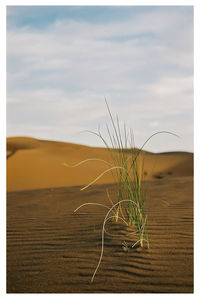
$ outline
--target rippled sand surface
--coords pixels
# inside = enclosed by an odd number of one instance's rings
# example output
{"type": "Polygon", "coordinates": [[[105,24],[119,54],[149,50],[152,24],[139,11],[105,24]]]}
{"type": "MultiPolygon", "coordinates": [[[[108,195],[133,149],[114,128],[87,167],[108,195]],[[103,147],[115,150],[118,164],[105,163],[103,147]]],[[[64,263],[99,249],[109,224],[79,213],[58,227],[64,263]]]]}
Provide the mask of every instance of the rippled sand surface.
{"type": "Polygon", "coordinates": [[[166,178],[148,181],[148,202],[146,207],[148,211],[148,228],[150,245],[150,249],[130,248],[135,240],[127,237],[125,227],[121,224],[109,223],[107,230],[121,235],[116,239],[105,235],[104,257],[92,284],[91,279],[99,259],[101,246],[101,231],[103,221],[106,211],[103,207],[85,206],[74,215],[73,211],[81,204],[87,202],[95,202],[109,205],[106,193],[107,188],[113,200],[116,196],[116,186],[112,184],[96,185],[80,193],[80,186],[8,192],[7,199],[7,293],[14,293],[193,293],[193,180],[192,176],[166,178]],[[122,243],[125,239],[127,243],[127,250],[122,249],[122,243]]]}

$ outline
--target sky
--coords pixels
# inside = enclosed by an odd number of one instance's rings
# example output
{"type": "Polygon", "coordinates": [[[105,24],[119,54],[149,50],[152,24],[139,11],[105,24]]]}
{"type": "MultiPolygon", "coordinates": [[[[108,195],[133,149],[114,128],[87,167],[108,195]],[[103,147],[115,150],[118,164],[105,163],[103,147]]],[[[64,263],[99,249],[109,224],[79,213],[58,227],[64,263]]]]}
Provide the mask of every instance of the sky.
{"type": "Polygon", "coordinates": [[[71,142],[94,146],[103,146],[102,142],[97,136],[84,131],[89,130],[97,132],[99,128],[103,136],[108,137],[106,133],[106,123],[111,128],[111,123],[105,102],[106,98],[114,118],[117,114],[121,125],[133,130],[136,146],[141,147],[147,138],[156,132],[163,131],[169,131],[181,136],[179,138],[166,134],[156,135],[144,148],[154,152],[175,151],[193,151],[193,6],[34,6],[8,6],[7,12],[7,136],[28,136],[42,139],[71,142]]]}

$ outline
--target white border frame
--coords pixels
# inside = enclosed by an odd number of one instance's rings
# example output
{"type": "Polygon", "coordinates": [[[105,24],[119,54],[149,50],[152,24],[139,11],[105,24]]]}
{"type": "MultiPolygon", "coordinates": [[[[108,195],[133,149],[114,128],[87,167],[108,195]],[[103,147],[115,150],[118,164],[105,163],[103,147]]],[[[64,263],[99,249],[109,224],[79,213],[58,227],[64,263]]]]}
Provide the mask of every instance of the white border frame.
{"type": "MultiPolygon", "coordinates": [[[[200,124],[199,122],[200,118],[200,106],[199,102],[200,88],[199,78],[200,70],[200,61],[199,57],[200,49],[199,41],[200,37],[200,0],[123,0],[104,0],[100,1],[94,0],[85,1],[75,0],[51,0],[47,1],[41,0],[3,0],[0,6],[0,20],[1,24],[0,28],[1,32],[0,36],[3,41],[1,44],[0,60],[1,70],[0,74],[1,97],[0,101],[1,105],[0,110],[0,162],[0,198],[1,202],[0,211],[0,226],[1,230],[0,239],[0,263],[1,267],[0,276],[0,296],[15,296],[21,298],[21,296],[40,296],[43,298],[48,295],[57,297],[62,296],[80,296],[76,294],[6,294],[6,157],[6,75],[6,6],[30,6],[53,5],[57,6],[64,5],[77,5],[84,6],[89,5],[94,6],[98,5],[115,6],[126,6],[130,5],[139,6],[194,6],[194,179],[194,231],[194,255],[195,259],[194,266],[194,294],[150,294],[146,295],[138,294],[126,294],[126,296],[147,296],[152,299],[156,296],[164,296],[181,297],[189,296],[195,297],[200,295],[200,274],[200,264],[199,253],[200,243],[199,228],[200,224],[199,222],[200,200],[199,196],[200,184],[197,180],[199,180],[200,172],[200,135],[198,131],[200,124]]],[[[116,296],[125,296],[125,294],[81,294],[81,298],[85,298],[89,296],[96,296],[106,295],[110,297],[116,298],[116,296]]]]}

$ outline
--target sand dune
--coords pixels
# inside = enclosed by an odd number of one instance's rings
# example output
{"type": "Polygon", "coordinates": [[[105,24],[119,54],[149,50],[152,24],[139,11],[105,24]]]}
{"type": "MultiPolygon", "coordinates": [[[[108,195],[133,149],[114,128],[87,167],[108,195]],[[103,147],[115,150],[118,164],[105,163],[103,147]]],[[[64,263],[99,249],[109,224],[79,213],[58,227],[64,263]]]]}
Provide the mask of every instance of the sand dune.
{"type": "MultiPolygon", "coordinates": [[[[110,162],[110,157],[106,149],[91,147],[68,143],[39,140],[33,138],[21,137],[7,138],[7,191],[27,190],[54,187],[85,185],[91,181],[108,167],[102,162],[90,161],[76,168],[67,167],[63,166],[64,161],[71,166],[85,159],[93,158],[103,159],[110,162]]],[[[155,154],[144,151],[144,166],[147,179],[170,177],[183,176],[189,176],[193,174],[193,155],[188,153],[177,153],[155,154]]],[[[109,183],[113,183],[112,173],[108,173],[100,179],[96,184],[109,183]]]]}
{"type": "Polygon", "coordinates": [[[111,161],[106,149],[90,147],[68,143],[46,141],[23,137],[7,138],[7,289],[7,293],[193,293],[193,154],[179,152],[155,154],[143,151],[145,178],[143,183],[147,189],[147,200],[145,204],[145,209],[148,213],[148,229],[150,248],[130,247],[137,240],[127,234],[127,227],[122,223],[107,223],[106,230],[119,236],[115,239],[106,233],[103,259],[93,283],[90,282],[100,256],[102,223],[106,212],[103,207],[89,206],[83,208],[76,214],[72,213],[79,205],[88,202],[93,202],[111,205],[106,194],[108,189],[112,201],[116,203],[117,193],[117,187],[111,174],[107,174],[99,180],[97,184],[81,192],[80,188],[91,181],[107,167],[103,162],[91,161],[76,168],[62,166],[64,162],[72,165],[88,158],[97,158],[111,161]],[[125,251],[121,245],[124,240],[128,244],[125,251]]]}

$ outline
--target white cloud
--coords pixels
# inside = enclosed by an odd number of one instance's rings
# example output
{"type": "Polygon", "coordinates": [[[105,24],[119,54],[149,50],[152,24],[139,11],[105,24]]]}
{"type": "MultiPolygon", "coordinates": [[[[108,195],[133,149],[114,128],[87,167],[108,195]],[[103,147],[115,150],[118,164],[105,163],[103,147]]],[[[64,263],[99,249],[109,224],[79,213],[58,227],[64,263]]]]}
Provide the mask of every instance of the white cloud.
{"type": "MultiPolygon", "coordinates": [[[[118,113],[121,119],[125,119],[128,124],[134,127],[142,140],[146,134],[150,135],[152,128],[163,124],[171,129],[188,128],[191,124],[193,100],[192,90],[193,86],[193,48],[192,23],[191,16],[181,9],[173,11],[163,11],[147,12],[135,16],[125,21],[91,24],[81,21],[69,21],[61,20],[54,23],[42,30],[33,31],[29,27],[10,29],[7,35],[8,75],[8,134],[24,134],[26,127],[26,135],[30,131],[30,135],[44,135],[50,139],[63,139],[63,129],[74,142],[76,140],[75,136],[80,128],[93,129],[97,128],[98,124],[105,121],[106,111],[103,96],[107,97],[114,113],[118,113]],[[188,112],[189,118],[184,117],[188,112]],[[34,120],[36,129],[34,134],[34,120]],[[177,122],[173,121],[177,118],[177,122]]],[[[192,138],[187,137],[187,142],[184,146],[190,150],[192,149],[192,138]]],[[[91,142],[91,139],[86,138],[84,143],[91,142]]],[[[153,150],[160,145],[156,144],[153,150]]]]}
{"type": "Polygon", "coordinates": [[[188,77],[184,77],[172,78],[174,77],[168,78],[163,78],[155,84],[154,84],[150,87],[154,93],[160,96],[174,96],[186,93],[192,93],[193,89],[193,77],[189,76],[188,77]]]}

